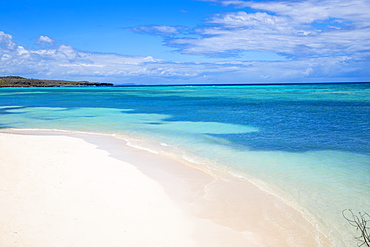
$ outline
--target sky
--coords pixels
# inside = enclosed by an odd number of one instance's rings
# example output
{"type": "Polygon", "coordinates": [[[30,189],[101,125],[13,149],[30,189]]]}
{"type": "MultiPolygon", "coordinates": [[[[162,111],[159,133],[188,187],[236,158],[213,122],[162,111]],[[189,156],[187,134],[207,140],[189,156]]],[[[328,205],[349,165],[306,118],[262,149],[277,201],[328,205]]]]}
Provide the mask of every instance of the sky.
{"type": "Polygon", "coordinates": [[[0,76],[14,75],[42,79],[61,79],[77,81],[108,82],[116,84],[216,84],[308,82],[370,82],[370,0],[175,0],[14,0],[1,2],[0,29],[0,76]]]}

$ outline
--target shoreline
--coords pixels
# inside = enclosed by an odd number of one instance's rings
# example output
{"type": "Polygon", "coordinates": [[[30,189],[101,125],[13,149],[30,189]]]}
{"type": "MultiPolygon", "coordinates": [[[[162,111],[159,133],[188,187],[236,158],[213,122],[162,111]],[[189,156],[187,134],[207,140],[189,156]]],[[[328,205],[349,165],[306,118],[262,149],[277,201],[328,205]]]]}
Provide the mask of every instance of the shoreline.
{"type": "MultiPolygon", "coordinates": [[[[179,231],[186,234],[180,237],[184,238],[185,246],[247,246],[299,246],[333,246],[327,238],[321,233],[296,210],[288,205],[282,200],[262,190],[248,181],[234,177],[216,177],[163,155],[150,153],[127,145],[127,141],[116,138],[110,134],[105,134],[72,131],[32,130],[2,129],[0,133],[0,150],[6,149],[7,142],[1,140],[12,138],[17,145],[26,145],[22,148],[30,147],[31,141],[40,138],[45,141],[44,148],[53,148],[61,143],[66,143],[55,151],[62,152],[72,148],[65,145],[78,139],[79,145],[75,147],[76,155],[81,155],[81,146],[87,149],[85,155],[79,159],[98,153],[107,164],[118,162],[120,166],[131,167],[138,172],[143,180],[151,181],[152,185],[158,189],[157,194],[161,196],[162,200],[170,204],[170,209],[179,213],[176,217],[180,217],[180,222],[184,229],[179,231]],[[50,138],[56,141],[50,147],[46,145],[50,138]],[[17,139],[22,139],[21,143],[17,139]]],[[[33,143],[32,147],[35,151],[30,158],[45,160],[46,155],[37,143],[33,143]]],[[[109,172],[110,167],[103,167],[97,163],[95,168],[102,172],[109,172]]],[[[138,214],[144,213],[145,221],[151,222],[151,216],[144,212],[135,212],[138,214]]],[[[102,179],[101,174],[91,174],[93,181],[102,179]]],[[[47,157],[49,164],[56,162],[55,157],[47,157]]],[[[125,188],[133,185],[123,184],[120,193],[125,193],[125,188]]],[[[86,189],[83,184],[79,184],[78,175],[75,183],[82,189],[86,189]]],[[[168,233],[161,241],[166,242],[171,238],[168,233]]],[[[167,226],[170,231],[173,227],[170,222],[166,225],[164,221],[163,226],[167,226]]],[[[121,177],[126,179],[128,174],[120,172],[121,177]]],[[[101,193],[105,194],[112,187],[108,187],[101,193]]],[[[72,163],[77,161],[66,159],[66,163],[72,163]]],[[[21,154],[23,149],[19,149],[14,154],[21,154]]],[[[161,215],[165,222],[169,216],[161,215]]],[[[12,197],[12,191],[8,191],[8,196],[12,197]]],[[[69,165],[69,169],[76,169],[69,165]]],[[[158,224],[151,227],[158,228],[158,224]]],[[[103,207],[101,212],[106,212],[103,207]]],[[[146,246],[136,244],[135,246],[146,246]]],[[[83,175],[80,179],[85,179],[83,175]]]]}

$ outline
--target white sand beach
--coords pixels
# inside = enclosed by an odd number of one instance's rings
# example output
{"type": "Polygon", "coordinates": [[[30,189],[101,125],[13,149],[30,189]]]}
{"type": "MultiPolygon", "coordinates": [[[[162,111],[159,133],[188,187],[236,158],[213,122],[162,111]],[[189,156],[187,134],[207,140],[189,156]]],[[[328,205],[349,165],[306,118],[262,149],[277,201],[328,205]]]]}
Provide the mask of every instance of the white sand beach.
{"type": "Polygon", "coordinates": [[[247,181],[241,179],[215,177],[166,157],[135,149],[126,145],[124,141],[109,137],[97,135],[34,131],[2,130],[0,136],[0,246],[55,247],[107,247],[137,246],[154,247],[209,247],[302,246],[306,247],[331,246],[330,241],[322,234],[299,213],[278,198],[267,193],[247,181]]]}

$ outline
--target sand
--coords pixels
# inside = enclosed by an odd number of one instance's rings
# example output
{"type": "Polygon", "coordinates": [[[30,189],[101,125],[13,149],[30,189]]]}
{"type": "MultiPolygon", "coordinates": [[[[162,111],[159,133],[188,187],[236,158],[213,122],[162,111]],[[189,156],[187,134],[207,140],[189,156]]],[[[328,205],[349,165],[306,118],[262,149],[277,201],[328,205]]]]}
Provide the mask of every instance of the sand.
{"type": "Polygon", "coordinates": [[[69,132],[2,130],[0,136],[0,246],[61,247],[69,246],[78,247],[151,246],[192,247],[287,246],[332,246],[327,238],[322,234],[296,210],[289,206],[280,199],[262,190],[245,180],[231,177],[218,177],[190,167],[180,161],[127,146],[125,142],[112,137],[93,134],[78,134],[69,132]]]}

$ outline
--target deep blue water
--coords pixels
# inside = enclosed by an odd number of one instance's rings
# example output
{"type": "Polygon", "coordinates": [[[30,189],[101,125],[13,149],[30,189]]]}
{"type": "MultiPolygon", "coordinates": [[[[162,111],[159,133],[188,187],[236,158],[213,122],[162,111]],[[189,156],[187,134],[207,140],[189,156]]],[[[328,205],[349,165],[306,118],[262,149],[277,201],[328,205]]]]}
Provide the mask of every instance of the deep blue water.
{"type": "Polygon", "coordinates": [[[198,160],[199,165],[203,162],[218,169],[230,170],[239,176],[251,177],[285,193],[288,199],[298,203],[327,230],[330,236],[335,236],[338,246],[348,246],[352,244],[346,223],[341,216],[341,210],[348,208],[370,211],[370,84],[335,84],[240,86],[173,86],[125,87],[53,88],[0,88],[0,128],[38,128],[61,129],[128,134],[148,138],[180,148],[189,156],[205,158],[198,160]]]}

